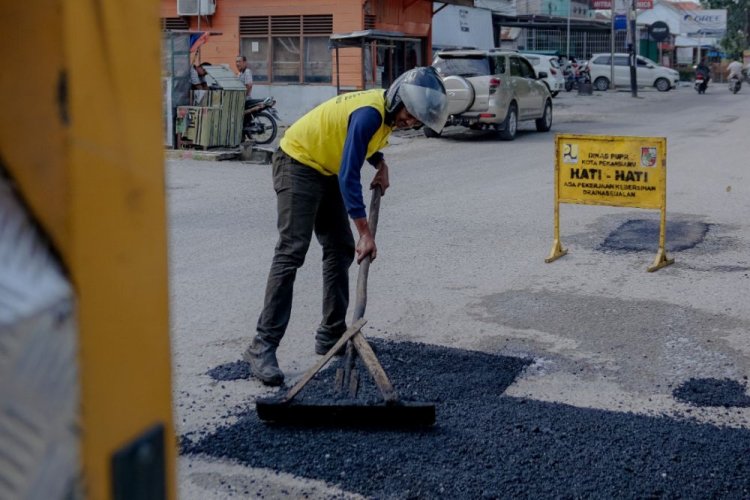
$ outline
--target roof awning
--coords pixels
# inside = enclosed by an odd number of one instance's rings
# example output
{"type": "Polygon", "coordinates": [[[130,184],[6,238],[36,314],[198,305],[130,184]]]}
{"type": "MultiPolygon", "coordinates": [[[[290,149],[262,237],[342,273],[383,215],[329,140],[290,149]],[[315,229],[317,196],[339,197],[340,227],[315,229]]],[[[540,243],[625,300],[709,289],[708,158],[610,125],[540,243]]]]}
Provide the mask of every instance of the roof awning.
{"type": "Polygon", "coordinates": [[[432,3],[445,4],[454,5],[468,7],[474,7],[474,0],[442,0],[440,1],[436,1],[432,3]]]}
{"type": "MultiPolygon", "coordinates": [[[[398,32],[371,29],[346,33],[334,34],[329,37],[329,48],[336,51],[336,55],[337,93],[341,90],[340,82],[339,59],[339,48],[359,48],[363,50],[375,43],[380,47],[389,48],[395,48],[397,42],[421,42],[423,39],[398,32]]],[[[363,56],[362,71],[362,81],[364,86],[367,80],[366,76],[365,59],[363,56]]]]}
{"type": "MultiPolygon", "coordinates": [[[[512,16],[501,14],[493,13],[493,22],[496,26],[507,27],[530,28],[545,29],[560,28],[565,29],[568,24],[567,18],[539,15],[526,15],[512,16]]],[[[598,31],[610,31],[612,22],[593,19],[570,19],[570,27],[573,29],[582,29],[598,31]]]]}
{"type": "Polygon", "coordinates": [[[330,36],[329,48],[361,47],[364,43],[368,43],[374,41],[390,42],[397,41],[420,41],[420,39],[412,36],[408,36],[400,32],[394,32],[370,29],[372,30],[365,30],[339,34],[334,34],[330,36]]]}

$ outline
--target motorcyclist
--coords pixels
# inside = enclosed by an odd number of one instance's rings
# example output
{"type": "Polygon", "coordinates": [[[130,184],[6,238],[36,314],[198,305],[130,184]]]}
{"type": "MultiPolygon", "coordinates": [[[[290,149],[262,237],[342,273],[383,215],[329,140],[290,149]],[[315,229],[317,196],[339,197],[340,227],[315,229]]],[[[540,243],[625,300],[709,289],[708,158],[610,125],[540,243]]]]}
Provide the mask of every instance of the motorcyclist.
{"type": "Polygon", "coordinates": [[[565,87],[566,91],[572,90],[578,78],[578,63],[574,57],[568,57],[563,68],[563,74],[565,78],[565,87]]]}
{"type": "Polygon", "coordinates": [[[710,80],[710,68],[706,63],[705,59],[702,59],[696,67],[696,75],[701,74],[704,79],[704,83],[707,85],[710,80]]]}
{"type": "Polygon", "coordinates": [[[733,61],[728,65],[726,69],[728,80],[735,78],[741,81],[742,75],[743,66],[738,57],[735,57],[733,61]]]}

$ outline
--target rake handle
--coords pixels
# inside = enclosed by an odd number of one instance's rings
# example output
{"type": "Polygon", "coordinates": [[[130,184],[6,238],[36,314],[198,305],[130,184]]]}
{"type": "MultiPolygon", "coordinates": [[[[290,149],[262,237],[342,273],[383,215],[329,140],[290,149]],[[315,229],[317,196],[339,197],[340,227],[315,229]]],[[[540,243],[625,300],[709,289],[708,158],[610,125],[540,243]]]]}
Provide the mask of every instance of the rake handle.
{"type": "MultiPolygon", "coordinates": [[[[367,288],[369,269],[372,260],[369,254],[360,263],[357,281],[355,306],[354,307],[352,324],[363,318],[365,313],[367,300],[367,288]]],[[[380,201],[382,194],[381,187],[377,185],[372,188],[372,193],[368,223],[370,231],[374,239],[376,234],[379,215],[380,201]]],[[[351,379],[356,363],[357,353],[353,342],[347,342],[346,353],[346,357],[343,369],[343,387],[350,387],[351,379]]]]}
{"type": "MultiPolygon", "coordinates": [[[[356,297],[352,323],[364,317],[367,300],[367,287],[369,268],[372,260],[369,254],[360,263],[357,282],[356,297]]],[[[372,190],[372,194],[368,224],[374,240],[376,235],[379,216],[380,201],[382,194],[381,187],[377,184],[372,190]]]]}

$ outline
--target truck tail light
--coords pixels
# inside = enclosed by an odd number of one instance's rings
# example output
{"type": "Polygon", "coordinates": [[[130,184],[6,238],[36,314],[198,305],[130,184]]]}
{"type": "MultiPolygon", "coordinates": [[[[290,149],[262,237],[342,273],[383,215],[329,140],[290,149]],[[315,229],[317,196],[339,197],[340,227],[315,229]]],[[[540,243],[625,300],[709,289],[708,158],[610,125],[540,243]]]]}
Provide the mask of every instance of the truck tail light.
{"type": "Polygon", "coordinates": [[[489,94],[493,94],[496,93],[497,89],[500,85],[501,84],[501,80],[496,78],[491,78],[489,82],[489,94]]]}

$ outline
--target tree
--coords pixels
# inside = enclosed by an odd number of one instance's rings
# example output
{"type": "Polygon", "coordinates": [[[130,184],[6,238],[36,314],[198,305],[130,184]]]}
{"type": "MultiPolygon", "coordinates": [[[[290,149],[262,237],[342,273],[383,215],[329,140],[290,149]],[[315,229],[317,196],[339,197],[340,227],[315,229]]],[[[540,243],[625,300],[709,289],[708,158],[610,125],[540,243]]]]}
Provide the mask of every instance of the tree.
{"type": "Polygon", "coordinates": [[[721,45],[727,53],[732,55],[739,54],[750,46],[750,34],[749,30],[750,16],[750,0],[701,0],[701,5],[707,9],[727,9],[727,29],[726,34],[721,41],[721,45]]]}

